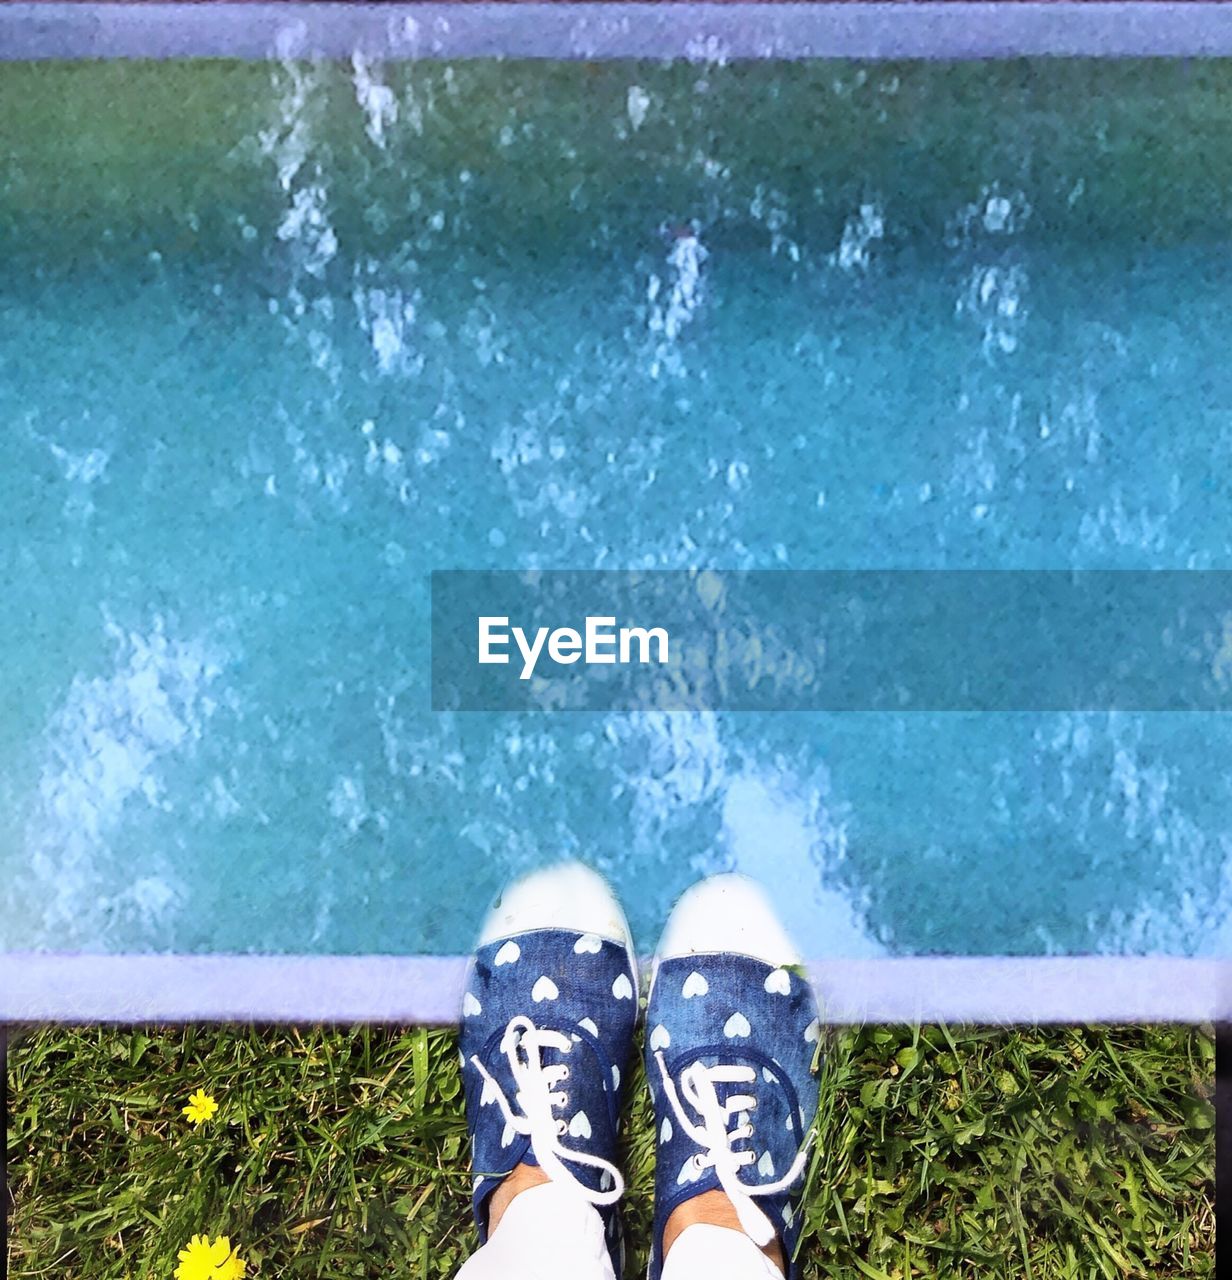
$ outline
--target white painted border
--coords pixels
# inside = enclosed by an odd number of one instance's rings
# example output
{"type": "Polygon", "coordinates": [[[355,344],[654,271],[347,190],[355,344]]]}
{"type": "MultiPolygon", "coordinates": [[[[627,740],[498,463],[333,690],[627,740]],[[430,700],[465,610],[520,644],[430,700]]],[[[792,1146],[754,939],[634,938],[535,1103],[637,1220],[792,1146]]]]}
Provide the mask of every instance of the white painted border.
{"type": "Polygon", "coordinates": [[[1232,56],[1232,4],[1195,2],[1043,0],[882,3],[410,3],[406,4],[0,3],[0,60],[200,57],[267,58],[279,55],[346,57],[357,49],[384,58],[461,58],[501,56],[556,59],[669,58],[997,58],[1036,55],[1079,56],[1232,56]]]}
{"type": "MultiPolygon", "coordinates": [[[[0,1022],[179,1022],[183,1021],[380,1022],[444,1025],[456,1022],[466,963],[465,957],[180,956],[11,953],[0,958],[0,1022]]],[[[1155,957],[1087,957],[892,958],[820,961],[809,966],[828,1022],[839,1024],[933,1021],[995,1023],[1198,1023],[1232,1020],[1232,960],[1155,957]]]]}

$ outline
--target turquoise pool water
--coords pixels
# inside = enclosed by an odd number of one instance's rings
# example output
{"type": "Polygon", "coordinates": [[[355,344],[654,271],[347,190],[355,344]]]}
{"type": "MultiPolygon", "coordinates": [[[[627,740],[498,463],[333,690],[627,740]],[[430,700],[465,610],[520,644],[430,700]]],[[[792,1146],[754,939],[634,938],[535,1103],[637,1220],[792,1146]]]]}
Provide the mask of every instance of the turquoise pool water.
{"type": "Polygon", "coordinates": [[[999,64],[90,64],[0,65],[0,582],[0,944],[9,949],[449,953],[469,947],[481,901],[512,873],[566,853],[586,857],[612,876],[647,947],[672,897],[702,871],[736,867],[767,877],[811,955],[1232,951],[1232,721],[1213,715],[440,715],[429,710],[428,571],[441,568],[1232,568],[1232,133],[1232,69],[1223,63],[1018,62],[999,64]]]}

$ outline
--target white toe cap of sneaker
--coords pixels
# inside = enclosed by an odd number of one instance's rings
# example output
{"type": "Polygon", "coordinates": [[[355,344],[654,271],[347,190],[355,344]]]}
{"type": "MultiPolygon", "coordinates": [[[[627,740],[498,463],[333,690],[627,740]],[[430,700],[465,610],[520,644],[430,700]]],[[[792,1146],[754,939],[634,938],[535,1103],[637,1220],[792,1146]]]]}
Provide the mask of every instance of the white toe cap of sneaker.
{"type": "Polygon", "coordinates": [[[537,930],[557,929],[592,935],[630,947],[630,935],[623,911],[608,884],[598,873],[578,862],[567,862],[531,873],[507,887],[489,914],[481,932],[479,945],[483,946],[499,939],[537,930]]]}
{"type": "Polygon", "coordinates": [[[723,874],[707,878],[688,889],[675,907],[662,934],[657,953],[659,959],[699,954],[731,953],[749,956],[775,966],[795,965],[802,962],[801,954],[780,922],[764,890],[757,882],[739,874],[723,874]]]}

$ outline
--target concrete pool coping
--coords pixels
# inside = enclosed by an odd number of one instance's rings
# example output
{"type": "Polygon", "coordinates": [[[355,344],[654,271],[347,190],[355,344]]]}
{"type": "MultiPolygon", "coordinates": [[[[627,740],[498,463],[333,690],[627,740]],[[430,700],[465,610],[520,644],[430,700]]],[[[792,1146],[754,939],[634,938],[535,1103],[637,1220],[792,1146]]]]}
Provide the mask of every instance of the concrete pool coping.
{"type": "MultiPolygon", "coordinates": [[[[447,1025],[457,1021],[466,957],[174,955],[110,955],[11,953],[1,958],[0,1022],[114,1022],[250,1021],[287,1023],[354,1022],[447,1025]]],[[[970,1023],[1206,1023],[1232,1020],[1232,961],[1206,958],[1081,956],[1075,957],[930,957],[821,960],[809,965],[827,1020],[836,1024],[925,1022],[970,1023]]]]}
{"type": "Polygon", "coordinates": [[[482,3],[88,3],[0,3],[0,60],[224,57],[257,60],[280,56],[345,57],[357,51],[379,58],[455,59],[497,57],[598,60],[620,58],[689,59],[920,58],[959,59],[1041,56],[1232,56],[1232,5],[1202,0],[1103,0],[1097,3],[1054,0],[948,0],[743,3],[737,0],[720,3],[482,3]]]}

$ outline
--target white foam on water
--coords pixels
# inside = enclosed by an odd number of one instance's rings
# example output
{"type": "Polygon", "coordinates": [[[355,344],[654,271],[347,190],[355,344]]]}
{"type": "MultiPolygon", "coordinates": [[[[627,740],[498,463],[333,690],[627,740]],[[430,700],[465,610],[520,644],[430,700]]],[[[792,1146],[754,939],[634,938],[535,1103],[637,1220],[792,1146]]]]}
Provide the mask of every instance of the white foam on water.
{"type": "Polygon", "coordinates": [[[115,866],[110,856],[110,841],[132,809],[170,808],[163,781],[166,766],[194,749],[216,707],[208,692],[223,672],[219,655],[201,639],[175,639],[159,616],[147,632],[126,631],[108,619],[104,632],[116,651],[113,671],[94,677],[76,676],[47,727],[35,811],[27,827],[26,841],[39,904],[43,942],[64,947],[76,941],[97,945],[109,918],[137,916],[145,926],[168,924],[180,899],[173,871],[157,851],[141,869],[115,866]]]}
{"type": "Polygon", "coordinates": [[[765,884],[786,927],[809,958],[833,957],[862,958],[884,954],[884,947],[870,934],[848,894],[827,884],[821,867],[842,861],[846,833],[828,820],[824,804],[793,787],[791,777],[772,770],[751,770],[737,775],[726,784],[722,810],[724,834],[736,869],[765,884]]]}
{"type": "Polygon", "coordinates": [[[1128,510],[1122,494],[1117,487],[1108,498],[1101,500],[1094,509],[1084,511],[1079,526],[1079,536],[1083,547],[1089,550],[1106,551],[1117,548],[1127,548],[1159,555],[1170,550],[1175,554],[1176,548],[1170,548],[1169,528],[1170,514],[1144,509],[1128,510]]]}
{"type": "Polygon", "coordinates": [[[346,481],[352,467],[352,459],[344,453],[327,449],[316,452],[310,446],[310,440],[301,428],[288,424],[283,435],[292,455],[292,467],[299,492],[303,496],[321,496],[335,511],[344,512],[350,509],[351,501],[346,490],[346,481]]]}
{"type": "Polygon", "coordinates": [[[781,192],[758,182],[749,206],[750,216],[766,227],[771,236],[770,247],[772,257],[782,253],[794,263],[798,263],[802,257],[799,244],[785,233],[785,229],[792,221],[788,197],[781,192]]]}
{"type": "MultiPolygon", "coordinates": [[[[88,520],[94,513],[93,488],[101,482],[106,484],[106,472],[111,459],[111,450],[98,446],[79,448],[70,448],[49,437],[35,428],[33,423],[37,415],[30,415],[25,425],[26,432],[30,438],[46,448],[56,463],[67,489],[63,510],[67,517],[88,520]]],[[[87,407],[81,414],[82,422],[90,422],[93,416],[87,407]]]]}
{"type": "MultiPolygon", "coordinates": [[[[49,443],[50,450],[61,467],[68,492],[63,507],[64,515],[72,520],[89,521],[95,514],[94,492],[96,484],[106,483],[104,476],[111,455],[99,447],[80,452],[69,451],[54,443],[49,443]]],[[[81,554],[79,550],[74,557],[76,562],[81,554]]]]}
{"type": "Polygon", "coordinates": [[[1016,263],[1007,266],[980,264],[971,270],[955,307],[956,313],[972,317],[981,328],[983,353],[989,357],[999,354],[1012,354],[1017,350],[1028,315],[1025,299],[1028,285],[1028,274],[1022,265],[1016,263]]]}
{"type": "Polygon", "coordinates": [[[987,504],[995,494],[998,482],[997,454],[992,443],[991,433],[987,427],[980,427],[968,438],[963,440],[963,448],[955,453],[953,465],[952,480],[964,497],[979,504],[987,504]]]}
{"type": "Polygon", "coordinates": [[[867,271],[872,261],[872,249],[875,243],[884,239],[885,221],[883,209],[877,201],[862,203],[858,212],[846,220],[838,249],[831,255],[830,262],[848,274],[867,271]]]}
{"type": "Polygon", "coordinates": [[[727,753],[715,714],[707,712],[688,715],[659,712],[644,712],[608,721],[605,732],[610,743],[636,741],[639,765],[626,779],[635,796],[640,815],[634,817],[641,830],[667,811],[715,802],[726,779],[727,753]]]}
{"type": "Polygon", "coordinates": [[[953,248],[980,241],[989,237],[1011,236],[1023,230],[1032,213],[1031,205],[1024,192],[1018,189],[1005,190],[998,181],[982,185],[979,195],[973,200],[961,206],[947,222],[946,243],[953,248]]]}
{"type": "Polygon", "coordinates": [[[1057,798],[1049,809],[1066,824],[1066,836],[1088,852],[1093,870],[1104,876],[1117,876],[1121,882],[1120,905],[1088,923],[1091,948],[1109,954],[1232,954],[1232,824],[1218,831],[1186,807],[1179,768],[1151,750],[1148,737],[1149,717],[1116,713],[1107,716],[1065,715],[1034,734],[1038,760],[1055,762],[1057,798]],[[1144,866],[1144,882],[1136,883],[1132,866],[1144,866]],[[1109,838],[1109,824],[1120,834],[1109,838]]]}
{"type": "Polygon", "coordinates": [[[320,278],[329,262],[338,254],[338,241],[328,216],[328,198],[324,181],[319,181],[297,189],[291,195],[291,202],[278,227],[276,234],[280,240],[298,243],[305,249],[299,263],[308,274],[320,278]]]}
{"type": "Polygon", "coordinates": [[[353,773],[340,775],[336,777],[329,791],[328,800],[330,815],[341,824],[349,835],[355,835],[366,823],[373,823],[382,830],[388,829],[388,820],[382,812],[369,802],[361,768],[357,767],[353,773]]]}
{"type": "Polygon", "coordinates": [[[330,221],[328,187],[321,164],[310,160],[315,144],[313,125],[321,90],[320,72],[316,67],[285,56],[275,72],[276,118],[269,128],[258,133],[260,153],[274,162],[279,187],[289,201],[276,231],[277,238],[298,248],[297,267],[318,280],[338,252],[338,238],[330,221]]]}
{"type": "Polygon", "coordinates": [[[399,288],[365,287],[359,285],[353,290],[352,297],[361,328],[368,337],[381,374],[386,376],[398,373],[418,372],[423,364],[423,358],[415,353],[410,340],[416,316],[415,301],[404,296],[399,288]]]}
{"type": "Polygon", "coordinates": [[[153,876],[144,876],[135,881],[131,886],[115,896],[113,902],[126,915],[135,914],[146,927],[165,921],[180,895],[164,880],[153,876]]]}
{"type": "Polygon", "coordinates": [[[870,934],[850,893],[832,884],[831,876],[846,858],[846,832],[816,782],[802,782],[787,763],[777,759],[772,766],[735,755],[726,743],[719,716],[709,712],[693,714],[640,713],[609,720],[604,733],[611,744],[625,747],[636,764],[621,776],[634,798],[633,827],[640,861],[649,864],[660,846],[664,830],[697,820],[700,811],[714,810],[723,825],[719,848],[699,849],[692,865],[698,876],[725,869],[743,872],[764,884],[788,929],[808,956],[866,957],[885,953],[881,944],[870,934]]]}
{"type": "Polygon", "coordinates": [[[666,281],[657,274],[650,275],[646,291],[649,331],[659,337],[651,364],[651,376],[657,378],[665,371],[680,376],[685,371],[676,348],[683,331],[693,320],[704,300],[705,293],[703,267],[710,255],[694,228],[687,226],[674,235],[666,260],[670,269],[666,281]]]}
{"type": "Polygon", "coordinates": [[[384,151],[386,144],[386,130],[397,123],[399,116],[398,100],[394,92],[384,83],[382,67],[378,64],[370,63],[361,51],[356,50],[352,57],[353,84],[357,102],[366,117],[365,131],[373,145],[384,151]]]}
{"type": "Polygon", "coordinates": [[[280,57],[279,70],[276,74],[276,87],[280,88],[276,103],[278,118],[270,128],[259,133],[258,142],[261,153],[275,160],[279,185],[284,192],[290,193],[294,181],[307,159],[312,142],[308,107],[319,82],[313,71],[295,59],[293,53],[282,52],[283,47],[290,48],[291,42],[280,39],[280,57]]]}
{"type": "Polygon", "coordinates": [[[1026,302],[1030,277],[1022,261],[1013,256],[1013,238],[1021,232],[1031,216],[1031,206],[1023,192],[1016,190],[1005,191],[996,182],[983,186],[977,199],[960,207],[948,223],[944,241],[953,249],[973,250],[979,259],[970,267],[955,306],[956,315],[971,317],[981,329],[983,353],[988,360],[1017,352],[1029,316],[1026,302]]]}
{"type": "Polygon", "coordinates": [[[677,236],[666,260],[675,272],[663,321],[663,331],[671,341],[678,337],[685,324],[691,321],[703,298],[702,267],[710,254],[694,231],[677,236]]]}
{"type": "Polygon", "coordinates": [[[627,113],[631,124],[634,130],[640,129],[645,120],[652,100],[650,94],[638,85],[631,85],[627,90],[626,105],[627,113]]]}
{"type": "Polygon", "coordinates": [[[110,453],[100,448],[94,448],[81,452],[72,452],[53,442],[48,447],[62,469],[65,480],[70,483],[88,486],[102,478],[110,459],[110,453]]]}
{"type": "Polygon", "coordinates": [[[1127,845],[1149,848],[1152,861],[1165,869],[1169,885],[1167,893],[1151,892],[1135,910],[1112,912],[1106,950],[1144,955],[1154,952],[1183,953],[1220,945],[1228,931],[1228,918],[1232,908],[1232,830],[1212,831],[1189,813],[1177,797],[1178,769],[1143,755],[1143,717],[1110,717],[1113,764],[1104,801],[1104,813],[1121,819],[1127,845]]]}

